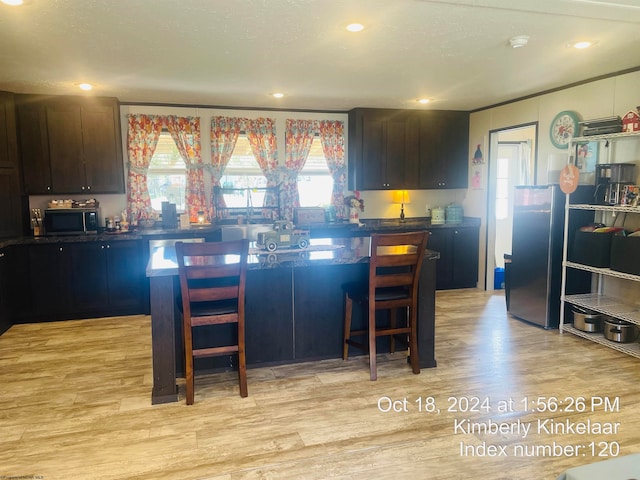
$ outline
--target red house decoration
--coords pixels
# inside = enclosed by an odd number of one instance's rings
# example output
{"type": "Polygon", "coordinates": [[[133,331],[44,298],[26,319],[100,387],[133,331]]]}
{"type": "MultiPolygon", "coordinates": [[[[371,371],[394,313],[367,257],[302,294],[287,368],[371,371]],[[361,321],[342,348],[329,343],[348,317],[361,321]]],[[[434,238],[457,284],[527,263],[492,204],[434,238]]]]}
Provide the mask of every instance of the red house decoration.
{"type": "Polygon", "coordinates": [[[622,122],[623,127],[622,132],[633,132],[640,131],[640,116],[638,112],[630,111],[623,117],[622,122]]]}

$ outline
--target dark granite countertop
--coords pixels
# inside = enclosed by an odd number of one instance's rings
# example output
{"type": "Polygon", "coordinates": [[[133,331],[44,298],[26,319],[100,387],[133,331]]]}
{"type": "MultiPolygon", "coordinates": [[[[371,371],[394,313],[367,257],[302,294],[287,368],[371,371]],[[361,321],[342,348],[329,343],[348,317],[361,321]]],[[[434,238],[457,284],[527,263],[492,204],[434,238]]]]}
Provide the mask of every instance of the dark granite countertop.
{"type": "Polygon", "coordinates": [[[127,240],[150,240],[156,238],[195,237],[202,235],[214,234],[220,230],[220,227],[216,225],[208,225],[206,226],[195,226],[183,229],[164,229],[160,228],[133,230],[134,231],[113,233],[103,232],[98,234],[76,235],[44,236],[35,237],[31,236],[26,236],[0,239],[0,249],[12,245],[31,245],[44,244],[67,243],[96,242],[107,242],[127,240]]]}
{"type": "MultiPolygon", "coordinates": [[[[311,239],[310,245],[307,249],[289,248],[270,253],[256,248],[254,244],[251,244],[248,265],[249,270],[284,267],[289,268],[296,268],[323,265],[341,265],[368,262],[369,256],[369,237],[354,237],[350,238],[333,238],[311,239]]],[[[178,271],[175,249],[173,245],[153,248],[150,253],[150,257],[146,270],[147,277],[153,277],[177,275],[178,271]]],[[[441,256],[438,252],[427,250],[425,258],[429,260],[437,260],[441,256]]]]}
{"type": "Polygon", "coordinates": [[[131,240],[137,240],[142,238],[139,234],[132,232],[131,233],[115,234],[110,234],[104,233],[98,234],[78,235],[56,236],[41,236],[37,237],[29,236],[17,237],[0,240],[0,248],[7,247],[13,245],[40,245],[62,243],[78,243],[91,242],[131,240]]]}
{"type": "MultiPolygon", "coordinates": [[[[122,240],[150,240],[156,238],[170,238],[193,237],[215,234],[221,229],[220,225],[195,226],[187,228],[166,229],[160,228],[142,229],[130,232],[113,234],[105,232],[99,234],[40,237],[26,236],[0,239],[0,248],[15,245],[29,245],[38,244],[93,242],[100,241],[107,242],[122,240]]],[[[471,227],[480,226],[480,219],[473,217],[464,217],[462,223],[435,225],[431,224],[430,218],[424,217],[418,218],[409,218],[404,221],[397,219],[363,219],[360,224],[351,224],[347,222],[340,222],[316,224],[309,225],[312,236],[316,231],[322,237],[366,237],[374,232],[385,232],[464,227],[471,227]]]]}
{"type": "Polygon", "coordinates": [[[368,231],[403,230],[409,230],[414,229],[419,230],[423,229],[450,228],[476,226],[480,226],[480,218],[472,217],[464,217],[462,222],[458,223],[432,224],[430,217],[418,217],[414,218],[408,218],[404,220],[396,219],[376,219],[362,220],[364,227],[359,227],[368,231]]]}

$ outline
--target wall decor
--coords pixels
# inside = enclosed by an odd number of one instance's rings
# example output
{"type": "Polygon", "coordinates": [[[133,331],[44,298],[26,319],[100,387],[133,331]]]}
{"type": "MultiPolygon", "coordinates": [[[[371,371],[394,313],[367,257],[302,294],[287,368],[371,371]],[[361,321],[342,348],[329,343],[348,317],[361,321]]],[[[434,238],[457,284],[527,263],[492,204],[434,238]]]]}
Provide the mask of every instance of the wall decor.
{"type": "Polygon", "coordinates": [[[575,164],[576,166],[582,174],[591,173],[595,172],[595,167],[598,161],[599,142],[589,142],[576,145],[575,160],[575,164]]]}
{"type": "Polygon", "coordinates": [[[477,190],[483,188],[483,166],[480,164],[473,166],[472,173],[471,184],[472,188],[477,190]]]}
{"type": "Polygon", "coordinates": [[[472,160],[472,164],[474,165],[483,164],[485,163],[481,149],[481,145],[482,144],[478,143],[472,160]]]}
{"type": "Polygon", "coordinates": [[[577,114],[572,111],[562,111],[555,116],[550,125],[550,140],[555,147],[562,149],[567,149],[571,138],[579,135],[579,120],[577,114]]]}

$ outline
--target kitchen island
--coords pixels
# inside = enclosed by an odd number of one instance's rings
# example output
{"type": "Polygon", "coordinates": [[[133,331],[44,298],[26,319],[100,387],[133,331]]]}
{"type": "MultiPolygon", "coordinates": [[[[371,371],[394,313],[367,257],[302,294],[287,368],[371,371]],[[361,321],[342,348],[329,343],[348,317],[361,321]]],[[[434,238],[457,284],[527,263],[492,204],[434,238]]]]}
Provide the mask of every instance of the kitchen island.
{"type": "MultiPolygon", "coordinates": [[[[342,284],[349,281],[366,280],[368,275],[369,237],[312,239],[310,247],[302,251],[296,248],[269,253],[251,248],[248,263],[245,317],[247,365],[251,367],[341,357],[343,341],[343,299],[342,284]]],[[[146,271],[150,284],[150,300],[152,327],[153,383],[152,404],[177,401],[176,377],[182,373],[183,359],[180,318],[177,308],[177,299],[179,294],[178,271],[174,246],[166,245],[152,249],[146,271]]],[[[418,335],[421,368],[436,367],[434,347],[435,295],[435,268],[439,253],[428,250],[420,276],[418,335]]],[[[234,368],[232,356],[209,359],[195,365],[197,371],[234,368]]],[[[386,351],[387,343],[380,339],[380,352],[386,351]]],[[[224,336],[233,336],[231,328],[224,336]]]]}

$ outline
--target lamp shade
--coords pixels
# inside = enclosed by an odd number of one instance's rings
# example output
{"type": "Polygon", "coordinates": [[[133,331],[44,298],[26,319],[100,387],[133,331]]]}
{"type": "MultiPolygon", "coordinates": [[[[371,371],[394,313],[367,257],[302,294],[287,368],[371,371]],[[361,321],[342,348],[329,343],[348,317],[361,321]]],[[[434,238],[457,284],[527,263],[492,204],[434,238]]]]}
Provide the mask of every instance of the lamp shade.
{"type": "Polygon", "coordinates": [[[392,201],[393,203],[402,204],[408,204],[410,203],[410,199],[409,192],[406,190],[397,190],[392,192],[392,201]]]}

